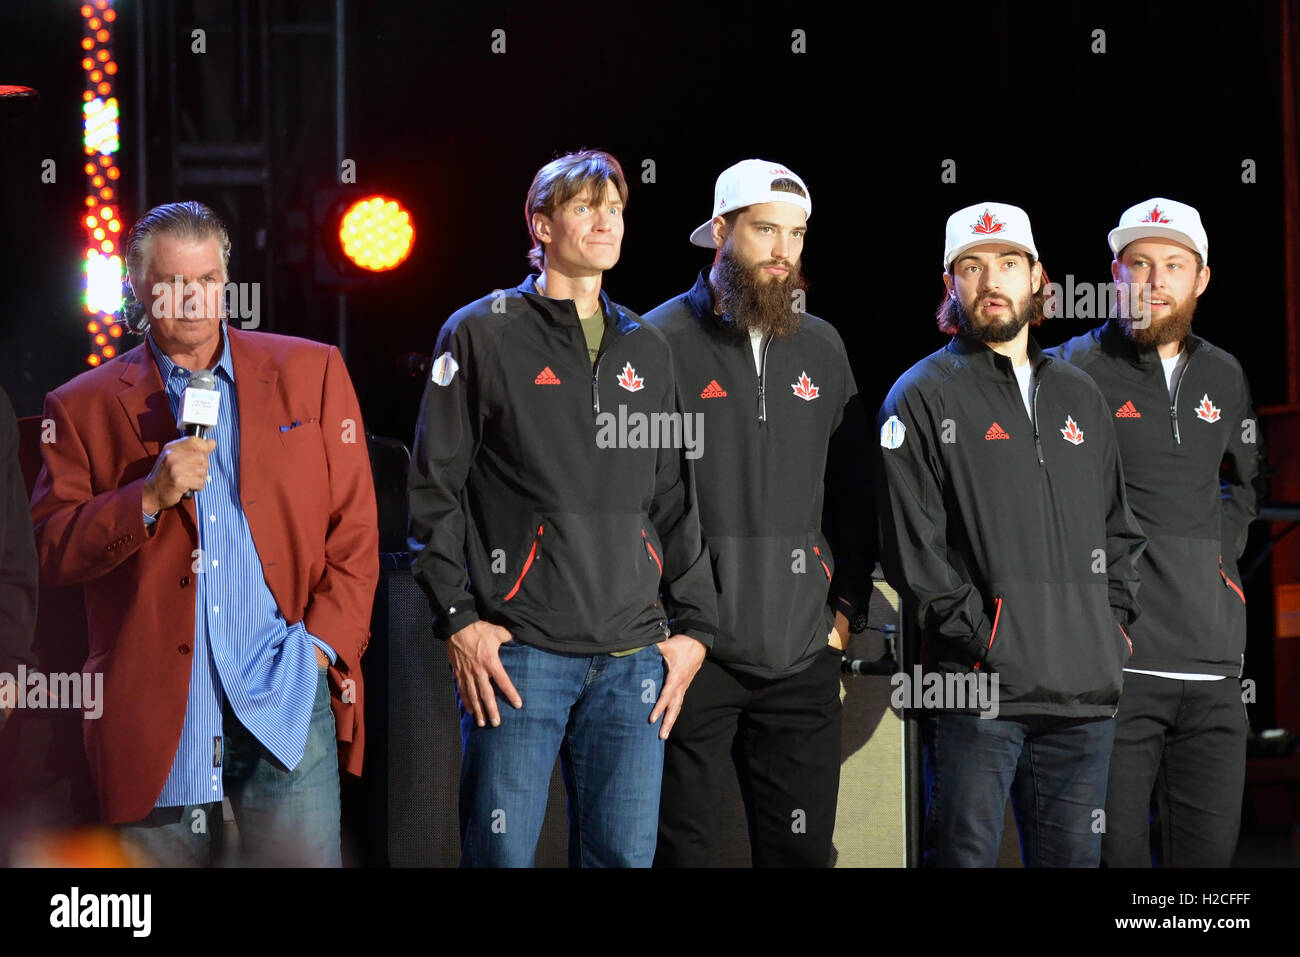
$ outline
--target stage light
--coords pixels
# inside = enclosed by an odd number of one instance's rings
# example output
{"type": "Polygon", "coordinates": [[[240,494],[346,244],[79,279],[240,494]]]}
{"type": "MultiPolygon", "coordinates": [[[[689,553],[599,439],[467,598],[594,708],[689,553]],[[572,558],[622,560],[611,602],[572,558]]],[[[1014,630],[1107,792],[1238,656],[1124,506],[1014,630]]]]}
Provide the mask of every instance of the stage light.
{"type": "Polygon", "coordinates": [[[386,271],[400,265],[409,256],[414,236],[409,214],[397,202],[382,196],[375,196],[352,204],[340,219],[339,238],[345,255],[359,267],[376,272],[386,271]]]}
{"type": "Polygon", "coordinates": [[[122,259],[116,255],[105,255],[97,250],[90,250],[91,254],[86,260],[86,305],[97,313],[104,314],[104,322],[111,321],[111,316],[121,308],[122,282],[124,277],[122,259]]]}
{"type": "Polygon", "coordinates": [[[109,343],[109,335],[115,339],[121,336],[121,328],[114,320],[122,305],[123,262],[116,250],[116,239],[122,228],[115,202],[115,189],[108,184],[119,179],[120,171],[112,159],[119,146],[119,107],[111,79],[119,69],[111,54],[112,33],[109,27],[117,17],[110,0],[94,0],[79,6],[86,32],[81,39],[81,48],[85,53],[81,60],[86,86],[82,93],[83,145],[87,160],[84,165],[87,192],[83,200],[87,213],[83,215],[87,244],[85,260],[85,308],[92,318],[86,328],[102,351],[88,355],[87,362],[94,366],[116,355],[116,348],[109,343]]]}
{"type": "Polygon", "coordinates": [[[412,215],[400,201],[390,196],[367,192],[353,186],[323,188],[313,191],[311,234],[301,238],[313,249],[315,281],[343,289],[358,289],[380,282],[410,257],[415,237],[412,215]]]}

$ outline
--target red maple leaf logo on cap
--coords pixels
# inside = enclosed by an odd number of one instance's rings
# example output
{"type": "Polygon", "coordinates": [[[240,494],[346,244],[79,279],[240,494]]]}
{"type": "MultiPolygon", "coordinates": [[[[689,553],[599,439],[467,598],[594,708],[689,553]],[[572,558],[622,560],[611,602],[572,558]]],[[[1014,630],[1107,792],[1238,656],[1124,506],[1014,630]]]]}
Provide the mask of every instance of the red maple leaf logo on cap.
{"type": "Polygon", "coordinates": [[[641,391],[644,387],[644,378],[637,376],[629,361],[624,367],[621,374],[618,378],[618,384],[629,392],[641,391]]]}
{"type": "Polygon", "coordinates": [[[814,399],[819,396],[819,387],[815,386],[812,381],[805,372],[801,372],[801,376],[797,382],[792,384],[792,388],[795,395],[807,401],[814,399]]]}
{"type": "Polygon", "coordinates": [[[1165,213],[1159,210],[1158,206],[1152,208],[1141,222],[1160,223],[1171,223],[1170,219],[1166,218],[1165,213]]]}
{"type": "Polygon", "coordinates": [[[1003,230],[1004,224],[993,216],[987,208],[981,217],[980,216],[972,227],[973,232],[979,234],[990,234],[999,232],[1003,230]]]}

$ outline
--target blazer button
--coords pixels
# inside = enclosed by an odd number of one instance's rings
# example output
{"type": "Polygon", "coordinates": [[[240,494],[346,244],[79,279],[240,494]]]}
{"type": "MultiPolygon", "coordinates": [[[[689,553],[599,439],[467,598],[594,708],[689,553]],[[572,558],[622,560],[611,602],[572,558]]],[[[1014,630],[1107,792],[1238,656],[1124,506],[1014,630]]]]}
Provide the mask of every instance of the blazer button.
{"type": "Polygon", "coordinates": [[[185,576],[180,579],[179,583],[181,587],[185,587],[189,585],[190,581],[190,576],[185,576]]]}
{"type": "Polygon", "coordinates": [[[191,650],[191,646],[187,644],[183,644],[178,647],[178,651],[182,654],[189,654],[191,650]]]}

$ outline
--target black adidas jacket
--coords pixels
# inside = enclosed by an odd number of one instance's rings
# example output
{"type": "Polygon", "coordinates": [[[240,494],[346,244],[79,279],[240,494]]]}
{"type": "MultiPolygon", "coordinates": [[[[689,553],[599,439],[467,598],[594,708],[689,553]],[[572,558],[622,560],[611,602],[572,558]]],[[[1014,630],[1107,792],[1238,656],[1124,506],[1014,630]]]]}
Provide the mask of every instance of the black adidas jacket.
{"type": "Polygon", "coordinates": [[[479,618],[503,626],[522,642],[555,651],[586,654],[625,651],[682,632],[710,645],[716,621],[716,602],[700,534],[689,465],[682,448],[655,448],[662,430],[620,434],[609,420],[680,416],[670,353],[662,336],[601,293],[607,327],[594,371],[573,301],[542,297],[531,276],[517,288],[498,291],[455,312],[441,329],[415,435],[410,480],[410,547],[416,555],[412,574],[431,602],[437,635],[444,639],[479,618]]]}
{"type": "Polygon", "coordinates": [[[1188,357],[1171,399],[1157,350],[1137,348],[1114,318],[1102,326],[1048,351],[1088,372],[1105,396],[1118,438],[1131,507],[1150,541],[1139,563],[1144,614],[1130,634],[1135,650],[1128,667],[1150,670],[1240,676],[1246,638],[1245,600],[1236,568],[1262,493],[1262,445],[1246,379],[1236,358],[1193,334],[1184,342],[1188,357]]]}
{"type": "Polygon", "coordinates": [[[978,667],[998,674],[1001,715],[1037,713],[1079,717],[1114,715],[1130,647],[1124,631],[1138,615],[1136,561],[1145,543],[1129,507],[1111,417],[1097,386],[1074,366],[1048,358],[1030,337],[1034,420],[1028,417],[1010,361],[979,342],[957,336],[945,347],[915,365],[894,384],[879,414],[878,487],[884,570],[920,626],[922,664],[932,671],[964,673],[978,667]]]}
{"type": "Polygon", "coordinates": [[[702,526],[718,593],[719,628],[711,656],[731,668],[763,677],[780,677],[799,672],[825,651],[835,615],[827,600],[843,600],[847,611],[867,610],[874,554],[867,425],[843,343],[832,326],[810,314],[793,336],[764,343],[759,376],[749,334],[737,334],[716,315],[706,269],[689,292],[670,300],[645,315],[669,340],[686,411],[700,414],[705,425],[702,457],[694,462],[702,526]]]}

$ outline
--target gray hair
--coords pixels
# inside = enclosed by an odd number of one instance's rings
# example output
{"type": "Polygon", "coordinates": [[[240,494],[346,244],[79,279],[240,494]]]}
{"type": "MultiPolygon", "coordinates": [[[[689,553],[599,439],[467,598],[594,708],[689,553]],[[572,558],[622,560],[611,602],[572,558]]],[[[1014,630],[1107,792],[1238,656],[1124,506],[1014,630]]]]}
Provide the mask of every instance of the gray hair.
{"type": "MultiPolygon", "coordinates": [[[[153,238],[160,233],[179,239],[196,242],[217,238],[222,257],[223,279],[228,279],[228,267],[231,244],[226,226],[210,208],[198,201],[184,201],[160,205],[151,209],[137,220],[128,233],[124,245],[128,278],[143,281],[153,238]]],[[[121,315],[135,332],[142,333],[149,327],[149,317],[142,304],[136,300],[131,286],[128,282],[124,287],[125,301],[121,315]]]]}

